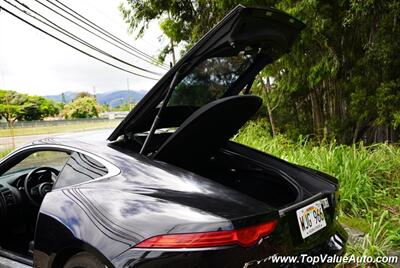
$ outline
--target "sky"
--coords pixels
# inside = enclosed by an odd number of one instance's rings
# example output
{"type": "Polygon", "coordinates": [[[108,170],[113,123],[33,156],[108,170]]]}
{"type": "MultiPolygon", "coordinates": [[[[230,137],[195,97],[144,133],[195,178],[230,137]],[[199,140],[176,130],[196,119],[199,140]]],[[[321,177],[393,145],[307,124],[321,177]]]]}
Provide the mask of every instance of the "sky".
{"type": "MultiPolygon", "coordinates": [[[[138,77],[106,65],[75,50],[46,35],[1,10],[0,15],[0,89],[6,89],[34,95],[56,95],[68,91],[87,91],[91,93],[96,93],[126,89],[141,91],[148,91],[157,81],[138,77]]],[[[122,0],[58,0],[92,21],[133,46],[155,57],[159,52],[161,47],[167,43],[166,39],[162,37],[162,33],[157,22],[152,22],[143,38],[135,40],[135,34],[129,34],[127,26],[119,12],[118,7],[122,0]]],[[[107,43],[64,19],[50,10],[42,6],[33,0],[19,0],[34,10],[88,42],[130,63],[163,74],[165,70],[145,62],[107,43]]],[[[79,47],[84,47],[77,43],[32,19],[1,0],[0,5],[6,8],[38,26],[79,47]]],[[[101,58],[135,72],[146,74],[94,52],[89,49],[85,50],[101,58]]],[[[40,1],[53,8],[49,2],[41,0],[40,1]]],[[[153,77],[161,77],[159,76],[149,74],[153,77]]]]}

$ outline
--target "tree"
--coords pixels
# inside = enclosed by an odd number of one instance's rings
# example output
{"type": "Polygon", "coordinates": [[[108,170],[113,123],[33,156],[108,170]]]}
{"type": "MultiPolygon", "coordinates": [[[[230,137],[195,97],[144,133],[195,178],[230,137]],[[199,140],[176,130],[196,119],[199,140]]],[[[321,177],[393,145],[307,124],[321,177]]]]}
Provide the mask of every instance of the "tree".
{"type": "Polygon", "coordinates": [[[268,67],[275,69],[274,75],[277,85],[290,93],[286,99],[288,105],[295,100],[296,111],[299,116],[310,120],[302,121],[297,128],[313,123],[313,134],[320,138],[332,137],[343,143],[348,143],[363,140],[367,142],[376,142],[386,140],[393,141],[399,138],[399,132],[394,130],[396,108],[384,109],[388,105],[381,105],[390,99],[390,103],[399,103],[400,97],[397,93],[400,87],[397,79],[400,75],[400,61],[397,55],[400,48],[400,28],[397,22],[398,14],[400,14],[400,3],[394,0],[390,1],[373,0],[369,1],[298,1],[280,0],[277,7],[286,11],[305,22],[307,26],[294,46],[292,52],[268,67]]]}
{"type": "Polygon", "coordinates": [[[41,120],[46,117],[53,116],[59,113],[60,112],[59,105],[56,105],[53,101],[43,97],[39,96],[28,96],[27,100],[23,105],[22,107],[24,115],[23,114],[23,119],[28,121],[35,120],[41,120]]]}
{"type": "Polygon", "coordinates": [[[90,97],[82,97],[76,99],[70,103],[66,104],[63,109],[62,114],[66,119],[73,118],[87,118],[98,117],[100,112],[103,111],[101,107],[94,98],[90,97]]]}
{"type": "Polygon", "coordinates": [[[278,131],[276,127],[275,121],[273,113],[276,108],[278,108],[282,98],[283,93],[277,86],[272,85],[270,76],[264,72],[255,80],[256,87],[262,92],[257,92],[255,93],[263,97],[264,104],[265,104],[269,122],[271,127],[272,137],[274,137],[277,135],[278,131]]]}
{"type": "Polygon", "coordinates": [[[132,109],[135,105],[135,103],[131,103],[125,102],[117,106],[112,108],[112,109],[109,110],[113,111],[131,111],[132,109]]]}
{"type": "Polygon", "coordinates": [[[3,117],[11,126],[15,121],[28,120],[26,121],[35,120],[40,120],[44,118],[44,117],[53,116],[59,113],[58,105],[51,100],[38,96],[30,96],[26,94],[17,93],[16,91],[0,90],[0,117],[3,117]]]}
{"type": "Polygon", "coordinates": [[[266,67],[263,78],[257,82],[265,82],[267,77],[272,77],[274,82],[262,91],[255,90],[264,98],[270,124],[275,124],[272,128],[295,138],[298,134],[311,135],[321,141],[327,138],[333,138],[342,143],[349,143],[362,140],[368,143],[388,140],[395,141],[400,139],[400,113],[399,109],[400,99],[400,58],[397,53],[400,49],[400,27],[399,23],[400,5],[399,0],[371,0],[367,1],[345,0],[324,1],[320,0],[304,0],[294,1],[290,0],[260,1],[256,0],[236,1],[209,0],[201,1],[184,0],[180,1],[127,0],[128,5],[121,7],[121,12],[130,30],[138,29],[141,35],[146,29],[149,22],[156,19],[161,20],[161,28],[166,36],[172,39],[176,44],[185,45],[186,49],[190,47],[231,9],[239,3],[251,6],[273,6],[290,14],[304,22],[307,26],[300,35],[291,52],[266,67]],[[271,102],[276,96],[282,96],[278,107],[271,102]]]}
{"type": "Polygon", "coordinates": [[[160,27],[164,34],[170,41],[161,51],[159,57],[160,61],[164,61],[166,55],[172,53],[173,58],[174,47],[182,45],[187,49],[190,47],[214,25],[231,9],[239,3],[263,6],[270,6],[277,1],[271,0],[255,0],[235,1],[213,0],[198,1],[186,0],[177,1],[171,0],[162,1],[156,0],[126,0],[127,5],[121,4],[120,9],[123,18],[128,25],[130,31],[138,30],[138,37],[142,36],[151,21],[156,20],[160,21],[160,27]]]}
{"type": "Polygon", "coordinates": [[[84,91],[80,91],[82,92],[78,92],[74,99],[74,100],[85,97],[91,97],[92,99],[93,95],[92,95],[88,92],[84,91]]]}
{"type": "Polygon", "coordinates": [[[20,120],[22,119],[24,115],[24,111],[23,110],[22,105],[26,99],[25,96],[14,91],[0,90],[0,117],[5,119],[9,125],[10,127],[16,120],[20,120]]]}

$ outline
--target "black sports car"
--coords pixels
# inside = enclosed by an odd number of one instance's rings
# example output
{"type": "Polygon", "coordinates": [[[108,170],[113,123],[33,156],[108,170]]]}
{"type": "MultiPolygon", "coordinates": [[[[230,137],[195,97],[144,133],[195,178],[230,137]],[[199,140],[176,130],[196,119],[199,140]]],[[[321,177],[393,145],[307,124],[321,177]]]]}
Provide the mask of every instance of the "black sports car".
{"type": "Polygon", "coordinates": [[[196,44],[154,87],[130,113],[107,139],[98,133],[77,139],[56,138],[38,141],[17,150],[3,159],[0,164],[0,252],[3,267],[24,267],[29,264],[38,267],[237,267],[293,266],[289,263],[274,263],[270,256],[329,255],[343,255],[347,236],[336,220],[336,213],[338,184],[336,179],[320,172],[301,167],[231,141],[231,137],[257,112],[261,105],[260,98],[249,94],[252,82],[261,69],[289,50],[294,40],[303,27],[302,23],[287,14],[274,9],[249,8],[238,6],[196,44]]]}

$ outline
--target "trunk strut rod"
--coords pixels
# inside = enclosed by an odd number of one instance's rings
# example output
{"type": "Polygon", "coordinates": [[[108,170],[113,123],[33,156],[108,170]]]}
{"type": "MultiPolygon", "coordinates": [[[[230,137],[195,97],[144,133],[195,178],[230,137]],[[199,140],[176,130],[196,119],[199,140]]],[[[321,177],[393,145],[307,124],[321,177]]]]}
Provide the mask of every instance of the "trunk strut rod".
{"type": "Polygon", "coordinates": [[[176,84],[176,81],[180,73],[179,69],[175,74],[169,86],[169,88],[166,95],[156,116],[153,122],[148,135],[147,136],[140,151],[140,154],[145,154],[148,146],[156,130],[163,111],[165,108],[172,94],[174,88],[176,84]]]}

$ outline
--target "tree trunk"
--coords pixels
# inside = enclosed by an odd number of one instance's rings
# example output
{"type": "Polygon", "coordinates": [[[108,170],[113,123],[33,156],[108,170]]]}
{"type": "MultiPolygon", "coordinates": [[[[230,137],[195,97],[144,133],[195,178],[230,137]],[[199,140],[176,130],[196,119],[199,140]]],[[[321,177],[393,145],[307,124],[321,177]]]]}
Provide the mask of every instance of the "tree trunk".
{"type": "Polygon", "coordinates": [[[319,101],[318,98],[316,90],[311,90],[310,95],[311,101],[311,105],[313,118],[314,132],[318,139],[321,139],[323,134],[323,126],[324,128],[323,120],[323,116],[321,106],[319,101]]]}
{"type": "MultiPolygon", "coordinates": [[[[277,133],[276,134],[276,129],[274,121],[273,112],[271,105],[268,100],[266,102],[268,117],[271,126],[272,136],[273,137],[275,137],[277,133]]],[[[260,80],[264,90],[265,94],[269,95],[270,90],[269,90],[271,86],[269,77],[267,77],[267,81],[265,84],[261,77],[260,76],[260,80]]]]}
{"type": "MultiPolygon", "coordinates": [[[[276,135],[276,131],[275,124],[273,116],[271,106],[270,108],[270,103],[267,103],[267,107],[269,120],[271,125],[272,135],[274,138],[276,135]]],[[[269,77],[267,77],[267,81],[266,88],[265,88],[268,94],[271,86],[269,77]]]]}
{"type": "Polygon", "coordinates": [[[272,136],[275,137],[276,135],[276,130],[274,121],[272,111],[269,104],[267,102],[267,107],[268,115],[271,127],[272,132],[272,136]]]}
{"type": "Polygon", "coordinates": [[[172,39],[170,39],[171,50],[172,56],[172,62],[174,66],[176,63],[175,47],[174,43],[172,39]]]}
{"type": "Polygon", "coordinates": [[[357,122],[354,130],[352,142],[353,144],[357,142],[359,129],[360,128],[360,124],[358,120],[357,122]]]}
{"type": "Polygon", "coordinates": [[[13,125],[16,119],[16,118],[14,119],[7,116],[6,118],[5,118],[8,124],[8,126],[10,131],[10,135],[12,140],[12,145],[14,149],[15,147],[15,137],[14,132],[13,125]]]}

